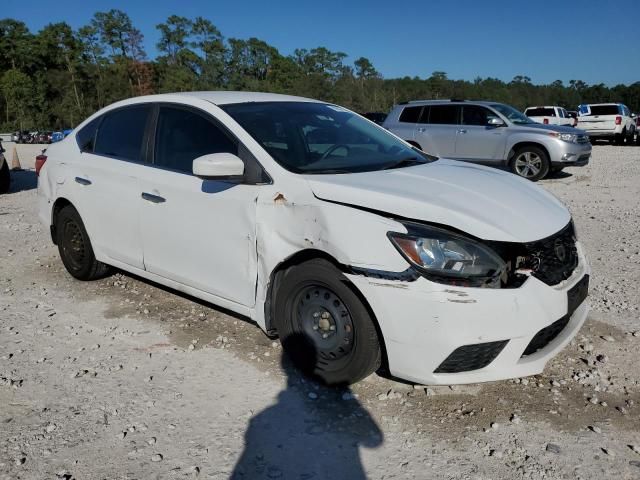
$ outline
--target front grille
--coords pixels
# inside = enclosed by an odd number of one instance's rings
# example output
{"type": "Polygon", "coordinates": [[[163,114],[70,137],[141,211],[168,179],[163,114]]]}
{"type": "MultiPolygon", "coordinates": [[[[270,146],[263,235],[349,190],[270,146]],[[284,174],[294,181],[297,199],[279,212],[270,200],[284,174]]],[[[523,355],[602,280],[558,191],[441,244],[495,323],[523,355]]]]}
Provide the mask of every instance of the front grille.
{"type": "Polygon", "coordinates": [[[579,143],[589,143],[589,136],[587,135],[578,135],[576,140],[578,144],[579,143]]]}
{"type": "Polygon", "coordinates": [[[569,322],[571,314],[568,314],[555,322],[539,331],[529,343],[522,356],[526,356],[535,353],[545,347],[559,335],[569,322]]]}
{"type": "Polygon", "coordinates": [[[433,373],[457,373],[475,370],[483,368],[490,364],[499,354],[504,348],[509,340],[500,341],[476,344],[468,345],[460,347],[453,351],[440,365],[433,373]]]}
{"type": "Polygon", "coordinates": [[[570,277],[578,264],[578,256],[573,222],[570,222],[566,227],[557,233],[544,239],[519,245],[511,254],[518,254],[515,263],[517,269],[530,271],[532,276],[551,286],[555,285],[570,277]]]}

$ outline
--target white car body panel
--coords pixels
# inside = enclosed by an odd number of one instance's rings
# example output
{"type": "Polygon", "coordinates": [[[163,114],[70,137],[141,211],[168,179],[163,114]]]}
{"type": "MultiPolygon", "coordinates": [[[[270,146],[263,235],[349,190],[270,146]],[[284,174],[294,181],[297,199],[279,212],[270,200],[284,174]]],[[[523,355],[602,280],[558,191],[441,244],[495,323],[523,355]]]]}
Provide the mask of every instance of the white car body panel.
{"type": "Polygon", "coordinates": [[[546,237],[560,230],[570,221],[570,215],[566,209],[555,197],[526,180],[515,177],[511,174],[486,167],[450,160],[442,159],[426,165],[394,170],[346,175],[316,175],[307,177],[313,191],[318,198],[356,205],[394,214],[400,217],[431,222],[450,226],[482,239],[519,242],[527,242],[546,237]]]}
{"type": "MultiPolygon", "coordinates": [[[[411,267],[387,238],[388,231],[407,232],[399,217],[446,225],[486,240],[525,242],[543,239],[565,227],[570,220],[569,212],[556,198],[530,182],[501,171],[445,159],[423,166],[368,173],[336,175],[298,175],[285,170],[245,131],[215,104],[265,100],[282,101],[312,101],[286,96],[230,92],[159,95],[126,100],[100,111],[80,126],[111,109],[141,102],[172,102],[196,107],[216,117],[248,148],[273,180],[269,185],[231,185],[226,181],[208,180],[140,164],[109,160],[80,152],[73,133],[47,150],[48,159],[41,171],[38,184],[40,219],[47,228],[51,227],[54,203],[61,198],[76,206],[84,222],[99,260],[251,318],[266,331],[270,326],[265,311],[272,273],[284,261],[303,251],[316,251],[349,268],[398,273],[411,267]],[[144,192],[163,197],[167,202],[153,204],[140,198],[144,192]],[[77,184],[76,176],[86,176],[92,185],[77,184]]],[[[550,358],[573,336],[586,317],[586,303],[579,308],[563,334],[541,351],[520,361],[514,357],[536,332],[564,315],[567,308],[566,291],[590,269],[581,252],[579,266],[570,279],[552,288],[532,277],[520,288],[501,290],[455,287],[432,282],[422,277],[415,281],[387,280],[345,271],[346,275],[371,306],[382,332],[392,374],[422,383],[466,383],[539,373],[550,358]],[[485,369],[463,374],[434,375],[432,367],[454,345],[494,339],[504,333],[514,336],[508,348],[485,369]]]]}
{"type": "Polygon", "coordinates": [[[556,106],[544,106],[540,107],[529,107],[525,109],[524,114],[534,121],[542,124],[555,125],[560,125],[572,127],[574,126],[574,119],[570,117],[562,107],[556,106]],[[534,109],[553,109],[555,115],[546,115],[542,116],[534,115],[530,115],[526,112],[530,112],[534,109]]]}

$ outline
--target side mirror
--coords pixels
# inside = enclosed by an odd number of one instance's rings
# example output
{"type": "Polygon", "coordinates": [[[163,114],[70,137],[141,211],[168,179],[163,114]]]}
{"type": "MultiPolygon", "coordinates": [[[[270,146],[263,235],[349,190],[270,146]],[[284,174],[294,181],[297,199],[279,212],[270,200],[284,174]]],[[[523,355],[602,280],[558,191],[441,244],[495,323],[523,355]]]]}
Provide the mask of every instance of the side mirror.
{"type": "Polygon", "coordinates": [[[488,120],[487,124],[488,126],[497,127],[505,126],[505,124],[500,118],[496,117],[492,117],[488,120]]]}
{"type": "Polygon", "coordinates": [[[202,156],[195,159],[192,164],[192,171],[195,176],[205,179],[221,179],[232,180],[241,178],[244,174],[244,163],[240,158],[233,154],[229,153],[215,153],[202,156]]]}

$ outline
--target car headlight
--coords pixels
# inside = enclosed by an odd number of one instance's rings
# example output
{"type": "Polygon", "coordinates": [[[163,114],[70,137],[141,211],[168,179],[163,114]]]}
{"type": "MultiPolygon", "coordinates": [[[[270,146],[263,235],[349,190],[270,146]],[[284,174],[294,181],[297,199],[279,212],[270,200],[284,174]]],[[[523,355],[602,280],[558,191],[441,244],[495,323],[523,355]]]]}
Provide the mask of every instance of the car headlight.
{"type": "Polygon", "coordinates": [[[435,227],[406,225],[410,233],[405,234],[394,232],[389,232],[389,238],[402,255],[427,278],[436,282],[464,286],[500,288],[501,280],[506,271],[506,264],[499,256],[488,247],[475,240],[435,227]]]}
{"type": "Polygon", "coordinates": [[[563,141],[571,143],[577,143],[578,137],[578,135],[570,133],[564,133],[552,132],[551,135],[556,138],[563,141]]]}

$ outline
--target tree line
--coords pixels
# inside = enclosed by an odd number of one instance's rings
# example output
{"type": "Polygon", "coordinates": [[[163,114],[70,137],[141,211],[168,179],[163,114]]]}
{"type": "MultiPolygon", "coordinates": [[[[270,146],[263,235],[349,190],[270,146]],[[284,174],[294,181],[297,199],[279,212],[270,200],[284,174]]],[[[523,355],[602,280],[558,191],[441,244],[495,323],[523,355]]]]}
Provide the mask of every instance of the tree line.
{"type": "Polygon", "coordinates": [[[192,19],[174,15],[156,26],[161,36],[157,44],[158,57],[150,60],[143,46],[143,35],[124,11],[113,9],[106,12],[97,12],[86,26],[76,29],[64,22],[50,24],[33,34],[24,22],[8,18],[0,20],[0,130],[64,128],[73,127],[93,112],[117,100],[144,94],[200,90],[251,90],[301,95],[340,104],[360,112],[379,111],[386,112],[396,103],[413,99],[451,98],[488,99],[508,103],[520,109],[533,105],[561,105],[573,111],[579,103],[613,101],[626,103],[633,111],[640,112],[640,82],[609,87],[602,84],[590,85],[580,80],[571,80],[567,86],[560,80],[544,85],[534,85],[529,77],[520,74],[508,82],[493,78],[477,78],[472,81],[448,79],[446,72],[435,71],[428,78],[410,77],[384,79],[368,58],[360,57],[351,64],[346,61],[347,54],[322,47],[295,50],[286,56],[264,41],[253,37],[248,39],[226,38],[210,20],[200,17],[192,19]]]}

